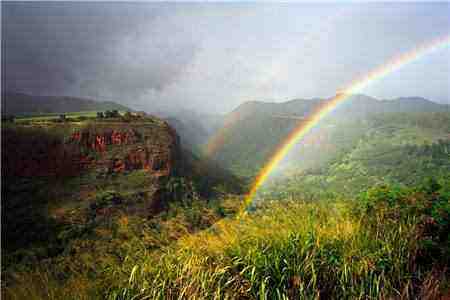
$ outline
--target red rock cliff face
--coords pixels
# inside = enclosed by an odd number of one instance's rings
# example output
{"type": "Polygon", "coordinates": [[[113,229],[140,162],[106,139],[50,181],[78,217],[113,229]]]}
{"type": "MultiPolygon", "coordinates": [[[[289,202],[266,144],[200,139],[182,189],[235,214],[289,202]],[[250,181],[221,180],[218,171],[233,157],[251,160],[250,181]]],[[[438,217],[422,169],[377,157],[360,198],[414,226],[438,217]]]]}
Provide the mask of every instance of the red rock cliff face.
{"type": "Polygon", "coordinates": [[[2,133],[2,168],[5,175],[18,176],[72,176],[84,171],[94,171],[100,173],[125,172],[140,169],[144,169],[156,176],[167,176],[177,171],[177,163],[180,159],[180,148],[178,136],[166,123],[119,123],[111,124],[106,123],[93,123],[85,127],[78,127],[67,125],[57,125],[53,128],[28,128],[5,129],[2,133]]]}

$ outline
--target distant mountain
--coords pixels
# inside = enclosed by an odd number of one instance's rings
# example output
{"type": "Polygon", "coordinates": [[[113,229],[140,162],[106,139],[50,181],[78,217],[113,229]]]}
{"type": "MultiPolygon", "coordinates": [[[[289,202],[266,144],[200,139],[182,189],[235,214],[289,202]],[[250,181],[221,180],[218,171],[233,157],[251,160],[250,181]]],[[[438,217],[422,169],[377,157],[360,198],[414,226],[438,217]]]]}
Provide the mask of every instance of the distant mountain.
{"type": "MultiPolygon", "coordinates": [[[[314,110],[328,101],[327,99],[302,99],[296,99],[281,103],[276,103],[253,101],[242,104],[226,116],[224,121],[225,127],[218,134],[220,138],[220,144],[211,155],[223,166],[235,170],[242,170],[249,173],[244,175],[251,175],[259,168],[260,164],[266,161],[273,153],[276,148],[299,123],[305,117],[309,116],[314,110]]],[[[380,114],[393,113],[442,112],[450,112],[450,106],[436,103],[426,99],[417,97],[400,98],[391,100],[380,100],[363,94],[354,94],[337,106],[327,120],[332,128],[336,124],[349,121],[364,120],[380,114]]],[[[321,135],[329,135],[333,129],[322,129],[321,135]]],[[[339,134],[338,130],[332,134],[339,134]]]]}
{"type": "Polygon", "coordinates": [[[405,110],[415,112],[425,112],[446,111],[450,111],[450,105],[438,104],[427,99],[420,97],[402,97],[391,100],[385,100],[381,101],[384,106],[389,108],[390,111],[403,111],[405,110]]]}
{"type": "Polygon", "coordinates": [[[22,115],[37,114],[58,113],[62,113],[84,111],[103,111],[108,110],[131,111],[131,109],[125,106],[109,101],[102,102],[86,99],[62,96],[34,96],[21,93],[9,92],[2,92],[1,99],[1,109],[3,115],[22,115]]]}
{"type": "Polygon", "coordinates": [[[341,104],[339,106],[336,112],[337,117],[358,117],[371,115],[379,113],[406,112],[442,112],[449,111],[450,105],[439,104],[421,97],[405,97],[387,100],[379,100],[375,98],[361,94],[357,94],[351,96],[341,104]]]}
{"type": "MultiPolygon", "coordinates": [[[[356,94],[351,96],[339,105],[334,116],[337,117],[341,116],[352,117],[359,117],[374,113],[397,112],[421,112],[426,111],[433,112],[449,110],[449,105],[439,104],[420,97],[405,97],[388,100],[381,100],[362,94],[356,94]]],[[[243,103],[230,113],[227,117],[234,120],[243,119],[251,115],[281,115],[306,116],[318,106],[323,104],[330,99],[313,98],[315,99],[295,99],[288,101],[279,103],[255,101],[251,101],[243,103]]]]}

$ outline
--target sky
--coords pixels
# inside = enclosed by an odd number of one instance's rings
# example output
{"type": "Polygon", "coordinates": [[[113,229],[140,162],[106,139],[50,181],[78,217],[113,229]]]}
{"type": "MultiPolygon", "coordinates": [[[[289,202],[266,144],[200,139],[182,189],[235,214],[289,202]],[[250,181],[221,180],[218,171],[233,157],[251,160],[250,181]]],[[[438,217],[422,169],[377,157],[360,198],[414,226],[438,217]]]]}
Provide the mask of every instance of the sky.
{"type": "MultiPolygon", "coordinates": [[[[450,32],[450,3],[392,3],[388,4],[334,3],[306,4],[242,3],[175,3],[35,2],[31,3],[1,2],[2,21],[1,44],[2,90],[21,92],[37,95],[63,95],[115,101],[137,109],[150,111],[189,109],[208,113],[227,113],[245,101],[255,100],[280,102],[295,98],[321,98],[333,96],[337,91],[386,61],[419,45],[450,32]]],[[[362,93],[383,99],[410,96],[421,96],[437,102],[450,103],[450,48],[446,47],[409,64],[398,71],[368,86],[362,93]]]]}

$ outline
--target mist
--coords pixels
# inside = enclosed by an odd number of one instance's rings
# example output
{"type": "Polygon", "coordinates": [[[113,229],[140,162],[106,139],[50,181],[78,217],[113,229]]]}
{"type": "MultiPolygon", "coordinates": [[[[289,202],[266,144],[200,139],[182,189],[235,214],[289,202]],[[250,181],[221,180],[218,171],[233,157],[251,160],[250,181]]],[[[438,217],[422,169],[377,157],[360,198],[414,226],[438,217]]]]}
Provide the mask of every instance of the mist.
{"type": "MultiPolygon", "coordinates": [[[[2,2],[2,90],[16,91],[37,95],[63,95],[115,101],[133,108],[150,111],[189,109],[209,113],[226,113],[247,100],[283,101],[295,98],[329,97],[356,78],[360,77],[389,59],[428,41],[447,34],[450,27],[450,4],[288,4],[199,4],[127,3],[32,3],[2,2]]],[[[431,54],[372,84],[362,92],[381,99],[405,96],[420,96],[442,103],[449,103],[450,52],[448,48],[431,54]]]]}

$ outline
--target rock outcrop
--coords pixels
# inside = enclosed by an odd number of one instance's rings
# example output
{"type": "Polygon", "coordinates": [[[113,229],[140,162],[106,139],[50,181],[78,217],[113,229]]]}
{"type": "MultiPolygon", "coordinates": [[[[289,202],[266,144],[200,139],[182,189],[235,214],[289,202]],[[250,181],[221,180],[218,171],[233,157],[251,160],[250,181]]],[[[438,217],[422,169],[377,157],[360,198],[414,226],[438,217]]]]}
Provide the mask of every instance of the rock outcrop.
{"type": "Polygon", "coordinates": [[[2,167],[3,173],[9,176],[31,177],[38,176],[73,176],[85,171],[92,171],[102,174],[125,172],[140,169],[144,169],[156,176],[167,176],[177,171],[177,163],[180,159],[180,150],[179,139],[175,131],[164,122],[149,121],[136,123],[125,123],[92,122],[84,126],[65,124],[57,124],[42,128],[19,128],[5,128],[2,133],[2,167]]]}

